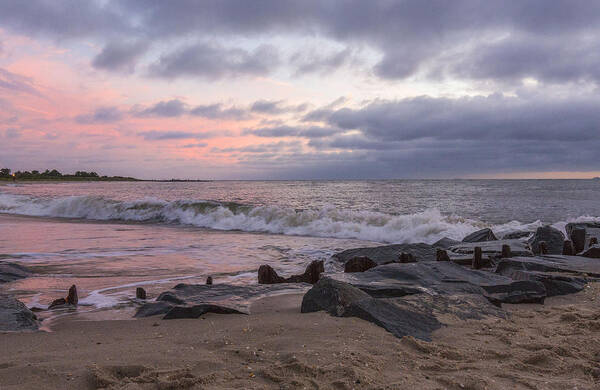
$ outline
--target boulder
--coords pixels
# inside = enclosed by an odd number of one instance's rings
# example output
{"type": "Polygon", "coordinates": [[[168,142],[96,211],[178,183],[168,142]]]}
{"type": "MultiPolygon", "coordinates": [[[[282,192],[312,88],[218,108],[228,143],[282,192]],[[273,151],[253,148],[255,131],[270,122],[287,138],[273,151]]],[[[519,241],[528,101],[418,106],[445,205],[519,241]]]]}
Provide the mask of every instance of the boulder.
{"type": "Polygon", "coordinates": [[[198,318],[204,314],[208,313],[227,314],[248,314],[241,311],[231,308],[223,306],[212,304],[199,304],[201,305],[185,306],[175,306],[171,308],[165,315],[162,319],[182,319],[186,318],[190,319],[194,319],[198,318]]]}
{"type": "Polygon", "coordinates": [[[67,302],[65,298],[58,298],[51,302],[49,306],[48,305],[48,309],[51,309],[63,307],[67,305],[67,302]]]}
{"type": "Polygon", "coordinates": [[[540,242],[546,242],[547,254],[562,254],[563,245],[565,238],[564,234],[558,230],[548,225],[538,228],[534,234],[528,241],[528,243],[533,253],[538,254],[540,253],[540,242]]]}
{"type": "Polygon", "coordinates": [[[547,255],[542,257],[516,257],[500,260],[495,268],[495,272],[504,275],[510,275],[510,271],[515,269],[548,273],[558,273],[575,274],[581,277],[594,279],[595,278],[600,278],[600,262],[596,260],[580,256],[547,255]]]}
{"type": "Polygon", "coordinates": [[[521,280],[507,284],[487,285],[483,285],[482,288],[485,292],[485,297],[495,304],[499,306],[503,303],[510,303],[514,304],[521,303],[534,303],[543,304],[547,295],[545,285],[539,281],[529,280],[521,280]]]}
{"type": "Polygon", "coordinates": [[[379,265],[369,258],[364,256],[361,257],[355,257],[351,259],[345,264],[344,268],[344,272],[350,273],[355,272],[362,272],[379,265]]]}
{"type": "Polygon", "coordinates": [[[434,246],[422,243],[415,244],[398,244],[374,247],[369,247],[349,249],[342,252],[337,253],[332,256],[332,259],[344,264],[349,260],[355,257],[368,257],[379,265],[397,262],[401,253],[407,253],[412,255],[418,261],[436,261],[436,249],[434,246]]]}
{"type": "Polygon", "coordinates": [[[287,278],[284,278],[278,275],[274,269],[268,265],[260,265],[258,272],[258,283],[261,284],[295,283],[308,283],[313,284],[317,282],[324,271],[324,264],[322,260],[313,260],[307,267],[304,273],[299,275],[294,275],[287,278]]]}
{"type": "Polygon", "coordinates": [[[376,267],[362,273],[348,274],[333,274],[331,278],[348,283],[375,298],[395,298],[424,293],[438,297],[470,294],[487,297],[495,303],[502,302],[505,298],[509,303],[522,302],[531,302],[533,298],[538,299],[542,286],[537,283],[529,284],[529,290],[523,289],[524,285],[514,285],[514,280],[508,277],[489,272],[470,269],[450,262],[434,262],[421,262],[405,264],[390,264],[376,267]],[[495,287],[499,289],[503,288],[504,295],[494,296],[482,287],[491,288],[495,287]]]}
{"type": "Polygon", "coordinates": [[[454,240],[447,237],[443,237],[443,238],[439,240],[432,244],[432,246],[436,248],[447,249],[452,246],[460,243],[460,241],[454,240]]]}
{"type": "Polygon", "coordinates": [[[502,240],[520,239],[528,237],[533,233],[529,231],[514,231],[503,235],[502,240]]]}
{"type": "Polygon", "coordinates": [[[324,277],[305,294],[302,301],[301,312],[306,313],[320,311],[325,311],[332,315],[340,317],[357,317],[382,327],[398,337],[410,336],[425,340],[431,340],[431,333],[443,325],[431,314],[423,313],[416,310],[410,310],[397,305],[390,301],[373,298],[359,289],[352,286],[350,284],[324,277]]]}
{"type": "Polygon", "coordinates": [[[590,247],[581,254],[581,256],[589,258],[600,259],[600,245],[597,244],[590,247]]]}
{"type": "Polygon", "coordinates": [[[28,331],[37,330],[39,327],[39,323],[35,314],[28,309],[23,303],[11,296],[3,294],[0,294],[0,331],[28,331]]]}
{"type": "Polygon", "coordinates": [[[462,242],[476,243],[480,242],[489,241],[496,241],[497,239],[491,229],[487,228],[485,228],[470,234],[467,236],[463,238],[462,242]]]}
{"type": "MultiPolygon", "coordinates": [[[[284,292],[296,293],[306,291],[309,284],[296,284],[256,285],[243,286],[224,284],[211,285],[201,284],[178,284],[171,290],[160,293],[155,301],[144,304],[137,311],[134,317],[144,317],[168,313],[173,307],[191,307],[211,304],[223,308],[223,313],[230,310],[242,313],[246,313],[251,302],[262,297],[272,294],[278,294],[284,292]]],[[[191,310],[187,315],[191,315],[205,309],[212,310],[212,308],[203,307],[191,310]]]]}
{"type": "Polygon", "coordinates": [[[568,231],[568,235],[573,244],[574,249],[575,253],[579,253],[583,251],[585,247],[586,237],[586,230],[584,227],[572,226],[568,231]]]}
{"type": "Polygon", "coordinates": [[[25,267],[15,263],[5,262],[0,262],[0,283],[5,283],[10,282],[16,280],[25,278],[31,275],[31,272],[25,267]]]}

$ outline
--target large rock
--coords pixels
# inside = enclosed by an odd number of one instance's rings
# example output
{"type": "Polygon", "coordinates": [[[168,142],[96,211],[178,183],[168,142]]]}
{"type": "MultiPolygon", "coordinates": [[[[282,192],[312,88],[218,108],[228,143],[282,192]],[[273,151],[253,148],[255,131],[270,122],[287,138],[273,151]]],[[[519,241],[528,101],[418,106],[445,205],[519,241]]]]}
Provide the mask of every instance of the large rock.
{"type": "Polygon", "coordinates": [[[231,308],[223,306],[212,304],[199,304],[201,305],[185,306],[175,306],[170,309],[162,319],[182,319],[186,318],[190,319],[194,319],[198,318],[204,314],[208,313],[227,314],[246,314],[248,313],[231,308]]]}
{"type": "Polygon", "coordinates": [[[564,234],[558,230],[548,225],[538,228],[534,234],[528,241],[528,243],[533,253],[538,254],[540,253],[540,242],[545,242],[548,250],[548,254],[562,254],[563,245],[565,238],[564,234]]]}
{"type": "Polygon", "coordinates": [[[487,241],[494,241],[498,239],[496,237],[490,228],[486,228],[478,231],[474,232],[463,238],[462,242],[475,243],[487,241]]]}
{"type": "Polygon", "coordinates": [[[410,310],[397,305],[392,302],[373,298],[359,289],[343,282],[324,277],[304,295],[301,307],[301,313],[315,312],[323,310],[334,316],[343,317],[357,317],[382,327],[398,337],[411,336],[430,341],[431,332],[441,327],[441,323],[432,315],[410,310]]]}
{"type": "Polygon", "coordinates": [[[230,312],[246,313],[252,301],[268,295],[286,293],[298,293],[306,291],[310,285],[302,283],[297,284],[256,285],[244,286],[225,284],[210,285],[202,284],[178,284],[171,290],[161,293],[154,302],[149,302],[143,305],[137,310],[135,317],[144,317],[167,314],[175,307],[179,307],[172,315],[176,314],[182,318],[191,318],[201,311],[206,310],[222,310],[221,313],[230,312]],[[217,306],[221,309],[215,309],[206,305],[217,306]]]}
{"type": "Polygon", "coordinates": [[[16,280],[25,278],[31,275],[31,272],[25,267],[15,263],[5,262],[0,262],[0,283],[4,283],[9,282],[16,280]]]}
{"type": "Polygon", "coordinates": [[[454,240],[447,237],[443,237],[443,238],[439,240],[432,244],[432,246],[436,248],[447,249],[452,246],[460,243],[460,241],[454,240]]]}
{"type": "Polygon", "coordinates": [[[530,237],[529,236],[533,233],[529,231],[513,231],[508,233],[507,233],[502,236],[502,240],[519,239],[530,237]]]}
{"type": "Polygon", "coordinates": [[[590,247],[581,254],[581,256],[589,258],[600,259],[600,245],[597,244],[590,247]]]}
{"type": "Polygon", "coordinates": [[[0,294],[0,331],[16,331],[37,330],[39,327],[39,323],[35,314],[28,309],[23,303],[8,295],[0,294]]]}
{"type": "MultiPolygon", "coordinates": [[[[451,252],[463,255],[474,255],[474,247],[480,247],[484,256],[491,257],[501,257],[502,253],[502,249],[504,245],[510,246],[512,256],[531,256],[532,254],[528,248],[526,243],[518,239],[513,239],[511,240],[501,240],[481,242],[471,243],[460,243],[449,248],[451,252]]],[[[562,242],[561,244],[561,251],[562,249],[562,242]]]]}
{"type": "Polygon", "coordinates": [[[359,272],[363,272],[368,270],[379,265],[369,258],[364,256],[362,257],[355,257],[351,259],[345,264],[344,268],[344,272],[348,273],[359,272]]]}
{"type": "Polygon", "coordinates": [[[422,243],[416,244],[398,244],[374,247],[358,248],[350,249],[333,255],[332,258],[344,264],[351,259],[355,257],[368,257],[379,265],[397,262],[401,253],[412,254],[417,261],[436,261],[436,249],[434,246],[422,243]]]}
{"type": "Polygon", "coordinates": [[[275,270],[270,265],[260,265],[258,272],[258,283],[261,284],[295,283],[308,283],[313,284],[317,282],[324,271],[324,262],[321,260],[313,260],[307,267],[303,274],[295,275],[286,278],[279,276],[275,270]]]}
{"type": "Polygon", "coordinates": [[[432,295],[456,295],[467,294],[482,295],[494,303],[503,302],[509,303],[528,302],[539,300],[543,286],[540,282],[521,283],[515,284],[511,278],[489,272],[469,269],[450,262],[420,262],[405,264],[390,264],[377,267],[362,273],[350,274],[339,274],[331,275],[331,278],[348,283],[362,290],[375,298],[391,298],[424,293],[432,295]]]}

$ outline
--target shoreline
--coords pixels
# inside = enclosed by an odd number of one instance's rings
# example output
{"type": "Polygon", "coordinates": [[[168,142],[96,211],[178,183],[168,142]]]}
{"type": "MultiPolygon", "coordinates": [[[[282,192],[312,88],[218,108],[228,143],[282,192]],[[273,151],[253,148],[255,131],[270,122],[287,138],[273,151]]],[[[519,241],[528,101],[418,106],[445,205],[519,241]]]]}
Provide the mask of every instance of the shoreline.
{"type": "Polygon", "coordinates": [[[200,319],[166,320],[155,318],[120,321],[57,321],[54,332],[0,333],[0,386],[4,389],[85,389],[108,388],[147,389],[161,388],[254,389],[303,388],[415,388],[426,389],[452,388],[489,389],[514,388],[593,388],[600,373],[595,359],[600,359],[600,340],[594,336],[600,328],[595,298],[600,290],[600,284],[594,283],[578,294],[547,299],[545,305],[507,305],[508,319],[490,318],[463,321],[450,319],[448,325],[434,332],[432,342],[425,342],[409,337],[397,338],[374,324],[355,318],[337,318],[321,312],[303,314],[299,312],[300,294],[286,295],[264,298],[253,304],[251,315],[230,315],[208,314],[200,319]]]}

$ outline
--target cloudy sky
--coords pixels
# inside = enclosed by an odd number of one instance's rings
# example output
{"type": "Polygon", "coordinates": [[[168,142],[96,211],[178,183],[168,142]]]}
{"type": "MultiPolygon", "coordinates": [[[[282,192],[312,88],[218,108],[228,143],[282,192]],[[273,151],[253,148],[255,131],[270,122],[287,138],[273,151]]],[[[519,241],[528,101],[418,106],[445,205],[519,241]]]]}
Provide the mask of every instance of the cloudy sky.
{"type": "Polygon", "coordinates": [[[267,179],[368,178],[543,177],[600,177],[600,2],[585,0],[456,1],[226,0],[187,1],[139,0],[0,0],[0,165],[23,170],[54,168],[64,171],[86,170],[148,178],[267,179]]]}

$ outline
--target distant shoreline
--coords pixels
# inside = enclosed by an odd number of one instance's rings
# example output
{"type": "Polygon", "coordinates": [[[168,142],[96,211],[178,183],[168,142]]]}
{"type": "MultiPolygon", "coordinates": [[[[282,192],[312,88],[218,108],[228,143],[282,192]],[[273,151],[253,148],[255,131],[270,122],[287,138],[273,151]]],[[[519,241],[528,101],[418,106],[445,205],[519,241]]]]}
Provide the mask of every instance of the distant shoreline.
{"type": "Polygon", "coordinates": [[[0,183],[21,183],[25,182],[29,183],[34,182],[210,182],[214,180],[172,179],[159,180],[157,179],[147,179],[125,178],[83,178],[71,177],[69,178],[61,178],[51,179],[47,178],[41,179],[18,179],[14,180],[10,178],[0,178],[0,183]]]}

